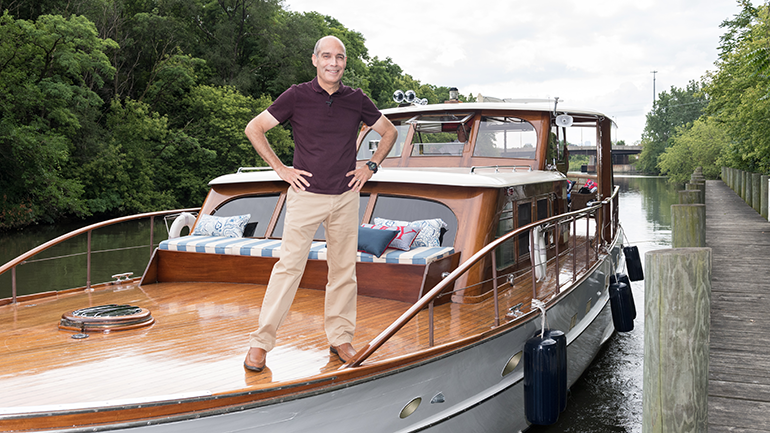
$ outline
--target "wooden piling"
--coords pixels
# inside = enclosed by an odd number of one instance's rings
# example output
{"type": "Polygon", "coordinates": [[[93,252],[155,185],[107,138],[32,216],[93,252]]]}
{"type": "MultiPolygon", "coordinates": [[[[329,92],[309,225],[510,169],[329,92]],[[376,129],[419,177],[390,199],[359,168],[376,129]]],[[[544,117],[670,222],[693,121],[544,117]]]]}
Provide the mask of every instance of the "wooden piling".
{"type": "Polygon", "coordinates": [[[760,196],[761,194],[761,174],[757,173],[751,173],[752,194],[751,205],[752,208],[759,213],[761,210],[760,196]]]}
{"type": "Polygon", "coordinates": [[[769,198],[768,195],[770,191],[770,187],[769,183],[770,181],[770,177],[766,175],[761,175],[761,179],[760,184],[761,188],[760,193],[760,215],[766,219],[770,219],[769,208],[768,204],[770,200],[770,196],[769,198]]]}
{"type": "Polygon", "coordinates": [[[699,247],[706,247],[705,236],[706,204],[680,204],[671,206],[672,230],[672,248],[699,247]]]}
{"type": "Polygon", "coordinates": [[[679,198],[679,204],[705,204],[702,198],[701,190],[695,189],[689,189],[687,190],[681,190],[678,192],[679,198]]]}
{"type": "Polygon", "coordinates": [[[645,336],[643,394],[643,433],[684,432],[706,432],[708,423],[708,395],[711,265],[711,248],[682,248],[650,251],[645,254],[645,336]]]}

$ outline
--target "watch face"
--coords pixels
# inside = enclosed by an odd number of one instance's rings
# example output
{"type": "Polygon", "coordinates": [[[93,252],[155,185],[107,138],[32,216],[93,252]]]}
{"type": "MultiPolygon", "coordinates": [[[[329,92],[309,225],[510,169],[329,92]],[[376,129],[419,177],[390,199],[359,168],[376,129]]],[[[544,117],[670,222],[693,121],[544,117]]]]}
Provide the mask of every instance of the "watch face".
{"type": "Polygon", "coordinates": [[[377,164],[372,161],[366,162],[369,169],[376,173],[378,169],[377,164]]]}

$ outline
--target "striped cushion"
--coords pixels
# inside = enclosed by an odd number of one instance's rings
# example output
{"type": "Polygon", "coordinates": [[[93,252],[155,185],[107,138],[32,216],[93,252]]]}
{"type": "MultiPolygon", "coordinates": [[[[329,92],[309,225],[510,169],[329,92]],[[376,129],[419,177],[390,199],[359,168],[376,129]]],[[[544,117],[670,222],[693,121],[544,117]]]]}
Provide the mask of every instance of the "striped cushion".
{"type": "MultiPolygon", "coordinates": [[[[235,255],[270,257],[280,257],[281,240],[275,239],[232,238],[226,237],[190,235],[171,239],[160,242],[159,248],[163,250],[235,255]]],[[[371,254],[361,252],[357,253],[359,262],[413,264],[427,264],[454,253],[454,249],[450,247],[417,247],[407,251],[389,248],[379,258],[371,254]]],[[[308,258],[313,259],[326,260],[326,242],[313,242],[308,258]]]]}

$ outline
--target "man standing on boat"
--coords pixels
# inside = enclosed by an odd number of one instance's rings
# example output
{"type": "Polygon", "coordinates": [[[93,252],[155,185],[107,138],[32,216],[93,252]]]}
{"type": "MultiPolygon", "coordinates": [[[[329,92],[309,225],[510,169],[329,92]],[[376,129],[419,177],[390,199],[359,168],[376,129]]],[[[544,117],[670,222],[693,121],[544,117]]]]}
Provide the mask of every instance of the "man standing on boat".
{"type": "Polygon", "coordinates": [[[397,136],[397,130],[360,89],[353,89],[341,83],[347,60],[344,44],[337,37],[327,36],[317,41],[312,57],[313,64],[317,69],[317,76],[312,81],[292,86],[275,100],[271,106],[249,122],[245,132],[257,152],[290,187],[286,199],[287,208],[283,232],[280,259],[274,266],[263,301],[257,330],[250,334],[250,349],[244,362],[245,369],[259,372],[265,367],[267,353],[275,346],[277,330],[286,317],[301,280],[313,238],[319,224],[324,223],[327,246],[328,281],[325,298],[325,328],[331,351],[345,363],[357,353],[351,344],[355,329],[357,285],[355,272],[359,218],[359,192],[389,152],[397,136]],[[295,144],[293,167],[284,166],[271,148],[265,135],[266,131],[287,120],[291,122],[295,144]],[[356,168],[356,137],[361,122],[371,126],[382,138],[376,152],[366,164],[356,168]]]}

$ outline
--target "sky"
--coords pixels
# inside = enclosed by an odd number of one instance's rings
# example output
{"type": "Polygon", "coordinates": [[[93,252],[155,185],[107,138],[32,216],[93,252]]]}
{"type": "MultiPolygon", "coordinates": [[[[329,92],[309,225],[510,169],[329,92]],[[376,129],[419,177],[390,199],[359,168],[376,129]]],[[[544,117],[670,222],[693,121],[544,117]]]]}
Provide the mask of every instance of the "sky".
{"type": "Polygon", "coordinates": [[[647,113],[652,109],[654,93],[670,91],[671,87],[685,88],[691,80],[699,81],[707,72],[715,70],[720,36],[725,33],[719,24],[741,12],[736,0],[552,0],[548,1],[488,0],[284,0],[285,9],[296,12],[314,11],[334,17],[346,27],[364,35],[370,57],[389,58],[420,83],[457,88],[463,96],[480,94],[502,98],[559,98],[563,105],[597,110],[611,117],[619,125],[614,138],[633,145],[641,139],[647,113]]]}

